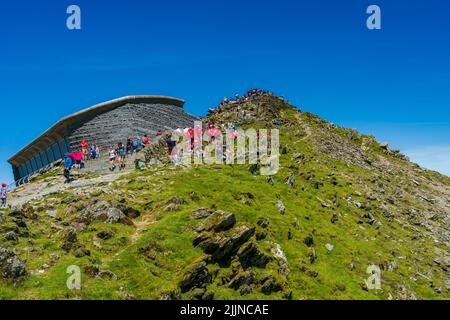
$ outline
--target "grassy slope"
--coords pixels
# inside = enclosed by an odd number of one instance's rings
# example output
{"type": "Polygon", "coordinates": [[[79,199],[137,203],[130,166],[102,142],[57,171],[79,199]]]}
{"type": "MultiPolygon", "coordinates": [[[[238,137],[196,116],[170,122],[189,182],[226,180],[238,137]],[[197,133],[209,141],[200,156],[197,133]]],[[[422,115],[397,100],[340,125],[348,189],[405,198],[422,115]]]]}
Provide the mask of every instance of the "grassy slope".
{"type": "MultiPolygon", "coordinates": [[[[111,188],[116,194],[101,194],[100,197],[108,199],[119,195],[129,199],[128,204],[140,209],[144,215],[135,220],[137,227],[96,223],[89,226],[88,230],[78,235],[79,240],[91,251],[91,257],[76,258],[60,249],[61,241],[57,232],[51,232],[52,219],[41,210],[38,222],[29,224],[32,235],[30,239],[22,238],[14,246],[19,256],[27,262],[27,271],[35,271],[56,256],[54,265],[41,274],[29,275],[17,284],[5,281],[0,281],[0,299],[122,299],[130,296],[140,299],[158,299],[163,293],[175,290],[189,266],[203,255],[202,251],[193,247],[194,229],[201,222],[190,219],[191,212],[201,207],[213,207],[235,213],[238,223],[250,223],[255,225],[260,217],[270,217],[270,224],[267,239],[258,241],[261,247],[268,248],[271,243],[278,243],[288,258],[290,271],[286,291],[292,291],[293,299],[386,299],[389,292],[396,295],[398,285],[403,285],[420,299],[437,299],[448,298],[448,293],[437,294],[425,279],[412,280],[413,273],[429,274],[435,284],[442,285],[446,277],[441,268],[433,263],[435,247],[441,246],[428,237],[412,240],[415,231],[396,220],[390,220],[376,212],[371,212],[383,225],[378,229],[366,223],[358,224],[365,212],[343,200],[350,196],[355,200],[365,202],[366,187],[375,176],[371,172],[333,159],[319,153],[315,145],[305,138],[304,130],[297,128],[293,130],[281,130],[281,143],[289,146],[289,152],[281,158],[281,170],[274,178],[274,187],[266,182],[266,177],[250,175],[247,166],[208,166],[194,167],[187,170],[168,166],[133,173],[114,184],[111,188]],[[110,270],[118,276],[117,280],[92,278],[83,274],[81,292],[66,289],[66,268],[72,264],[82,266],[98,263],[101,270],[110,270]],[[360,286],[368,276],[365,269],[370,265],[393,261],[397,262],[398,270],[382,272],[382,290],[365,291],[360,286]],[[189,201],[176,212],[166,212],[162,210],[168,198],[175,194],[189,201]],[[95,248],[91,239],[101,230],[111,230],[115,235],[111,240],[101,241],[103,249],[95,248]],[[318,262],[310,264],[308,257],[310,250],[302,241],[307,235],[313,235],[318,262]],[[138,253],[139,249],[156,242],[158,248],[155,262],[138,253]],[[292,154],[302,151],[310,160],[299,165],[292,164],[292,154]],[[297,186],[292,188],[283,183],[290,172],[294,172],[297,186]],[[277,208],[277,196],[280,196],[286,207],[286,215],[281,215],[277,208]],[[323,208],[317,198],[336,202],[333,208],[323,208]],[[243,203],[239,200],[239,193],[250,193],[255,197],[243,203]],[[302,265],[319,273],[314,279],[302,270],[302,265]],[[193,190],[201,198],[196,201],[188,199],[193,190]],[[338,214],[339,220],[334,224],[330,222],[333,213],[338,214]],[[334,244],[334,250],[329,253],[325,247],[327,243],[334,244]],[[315,189],[312,182],[323,182],[323,187],[315,189]],[[347,268],[351,262],[355,265],[354,271],[347,268]],[[288,240],[289,231],[294,236],[288,240]]],[[[215,293],[214,299],[282,299],[285,293],[275,293],[269,296],[257,292],[241,297],[238,291],[218,285],[217,281],[207,289],[215,293]]],[[[278,274],[276,262],[271,262],[261,273],[278,274]]],[[[314,127],[317,120],[307,114],[301,114],[302,120],[314,127]]],[[[218,279],[230,271],[210,264],[209,268],[218,270],[218,279]]],[[[448,178],[432,173],[424,173],[449,185],[448,178]]],[[[59,205],[58,215],[68,222],[71,217],[63,217],[65,205],[59,205]]],[[[285,115],[293,120],[294,114],[289,109],[285,115]]],[[[335,129],[338,134],[347,135],[344,129],[335,129]]],[[[375,147],[369,152],[382,154],[380,150],[375,147]]],[[[189,292],[181,298],[192,298],[189,292]]],[[[359,135],[353,143],[360,144],[359,135]]],[[[2,226],[4,231],[11,221],[2,226]]],[[[3,246],[13,246],[4,242],[3,246]]]]}

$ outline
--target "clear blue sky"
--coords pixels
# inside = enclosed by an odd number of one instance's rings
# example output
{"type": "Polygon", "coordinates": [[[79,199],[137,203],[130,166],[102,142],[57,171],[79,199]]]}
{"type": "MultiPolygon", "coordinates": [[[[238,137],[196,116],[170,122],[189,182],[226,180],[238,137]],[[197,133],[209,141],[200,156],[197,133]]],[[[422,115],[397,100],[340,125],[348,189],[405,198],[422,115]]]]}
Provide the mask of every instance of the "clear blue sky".
{"type": "Polygon", "coordinates": [[[243,92],[252,87],[262,87],[284,96],[302,109],[315,113],[332,122],[373,134],[405,152],[421,164],[450,175],[450,9],[450,2],[440,0],[399,0],[393,1],[323,0],[211,0],[205,1],[91,0],[3,1],[0,6],[0,91],[2,139],[0,146],[0,179],[10,182],[12,178],[7,159],[63,116],[102,101],[129,94],[162,94],[185,98],[187,112],[200,115],[226,95],[243,92]],[[380,5],[382,12],[382,31],[369,31],[366,27],[366,8],[371,4],[380,5]],[[66,8],[71,4],[80,5],[82,13],[82,31],[69,31],[66,27],[66,8]]]}

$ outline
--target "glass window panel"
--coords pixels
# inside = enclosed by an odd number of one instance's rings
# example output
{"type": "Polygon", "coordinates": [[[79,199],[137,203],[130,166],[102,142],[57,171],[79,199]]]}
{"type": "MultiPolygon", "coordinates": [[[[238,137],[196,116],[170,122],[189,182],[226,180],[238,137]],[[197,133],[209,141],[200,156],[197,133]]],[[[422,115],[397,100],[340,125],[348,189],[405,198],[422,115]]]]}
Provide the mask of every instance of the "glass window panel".
{"type": "Polygon", "coordinates": [[[41,169],[43,166],[41,159],[39,155],[40,154],[36,154],[34,158],[37,166],[37,170],[41,169]]]}

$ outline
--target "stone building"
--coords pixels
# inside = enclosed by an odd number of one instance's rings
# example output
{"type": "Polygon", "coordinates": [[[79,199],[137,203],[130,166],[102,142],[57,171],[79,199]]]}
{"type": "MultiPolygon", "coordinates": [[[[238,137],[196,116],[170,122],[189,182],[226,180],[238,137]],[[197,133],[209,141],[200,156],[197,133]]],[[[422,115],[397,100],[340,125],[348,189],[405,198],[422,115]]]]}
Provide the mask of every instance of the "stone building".
{"type": "Polygon", "coordinates": [[[66,152],[80,150],[81,141],[85,139],[89,145],[93,143],[98,145],[104,150],[121,142],[126,143],[127,138],[136,139],[138,134],[142,135],[147,134],[153,139],[159,130],[163,131],[178,128],[192,127],[196,118],[184,112],[184,101],[176,98],[160,96],[129,96],[105,102],[91,107],[68,116],[62,119],[7,161],[12,165],[14,176],[16,181],[27,177],[63,157],[66,152]]]}

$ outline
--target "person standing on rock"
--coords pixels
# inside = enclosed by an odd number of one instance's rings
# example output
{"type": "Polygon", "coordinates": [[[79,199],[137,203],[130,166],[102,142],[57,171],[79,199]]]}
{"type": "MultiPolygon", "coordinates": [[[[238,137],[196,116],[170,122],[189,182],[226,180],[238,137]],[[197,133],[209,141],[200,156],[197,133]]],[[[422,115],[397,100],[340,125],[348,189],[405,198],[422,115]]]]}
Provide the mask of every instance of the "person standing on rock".
{"type": "Polygon", "coordinates": [[[142,139],[140,135],[138,135],[138,137],[136,141],[135,142],[135,147],[136,155],[138,155],[142,150],[142,139]]]}
{"type": "Polygon", "coordinates": [[[91,160],[95,160],[97,157],[96,145],[94,144],[92,144],[90,148],[90,156],[91,160]]]}
{"type": "Polygon", "coordinates": [[[172,156],[174,150],[176,146],[176,142],[172,137],[172,135],[168,136],[168,137],[166,141],[168,149],[169,162],[170,161],[172,162],[174,160],[172,156]]]}
{"type": "Polygon", "coordinates": [[[71,157],[66,153],[64,157],[64,169],[63,174],[65,178],[66,179],[64,183],[70,183],[72,180],[70,176],[70,171],[73,165],[73,161],[71,157]]]}
{"type": "Polygon", "coordinates": [[[84,155],[82,151],[77,151],[79,152],[75,153],[75,158],[72,159],[75,161],[75,169],[79,169],[78,170],[82,168],[82,160],[83,162],[84,155]]]}
{"type": "Polygon", "coordinates": [[[111,172],[115,170],[116,166],[115,164],[116,158],[116,150],[111,146],[109,153],[109,157],[110,165],[109,169],[111,172]]]}
{"type": "Polygon", "coordinates": [[[126,163],[125,165],[126,150],[126,149],[123,143],[119,143],[118,146],[119,164],[119,170],[125,169],[126,163]]]}
{"type": "Polygon", "coordinates": [[[3,183],[0,191],[1,207],[4,208],[6,207],[7,195],[7,184],[5,183],[3,183]]]}
{"type": "Polygon", "coordinates": [[[131,139],[129,137],[127,140],[126,150],[127,154],[131,156],[133,153],[133,144],[131,139]]]}
{"type": "Polygon", "coordinates": [[[89,147],[87,142],[84,138],[81,142],[81,147],[82,153],[84,157],[85,160],[87,160],[89,156],[89,149],[88,151],[89,147]]]}

